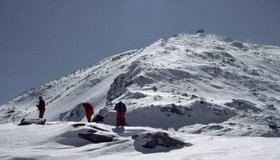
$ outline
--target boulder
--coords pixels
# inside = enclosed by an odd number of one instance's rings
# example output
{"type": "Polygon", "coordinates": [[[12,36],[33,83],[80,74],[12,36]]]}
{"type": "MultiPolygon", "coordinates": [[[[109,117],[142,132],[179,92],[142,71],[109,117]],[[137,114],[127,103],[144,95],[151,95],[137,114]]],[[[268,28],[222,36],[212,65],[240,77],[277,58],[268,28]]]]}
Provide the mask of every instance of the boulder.
{"type": "Polygon", "coordinates": [[[85,126],[87,124],[83,123],[78,123],[71,125],[76,128],[77,127],[85,126]]]}
{"type": "Polygon", "coordinates": [[[93,143],[97,143],[108,142],[112,142],[114,138],[114,136],[110,135],[103,135],[94,133],[90,133],[88,132],[86,133],[78,133],[78,136],[83,139],[87,140],[93,143]]]}
{"type": "Polygon", "coordinates": [[[146,143],[143,146],[143,147],[148,148],[155,148],[157,146],[168,147],[166,148],[175,147],[181,147],[185,146],[185,143],[179,140],[169,137],[167,133],[161,132],[157,132],[152,134],[151,133],[147,133],[146,135],[147,139],[146,143]]]}
{"type": "Polygon", "coordinates": [[[170,137],[167,133],[161,132],[156,132],[154,133],[146,133],[139,135],[134,135],[132,138],[135,140],[134,145],[136,150],[143,153],[148,153],[163,152],[167,152],[171,150],[176,149],[182,148],[187,146],[191,146],[193,144],[183,142],[183,141],[170,137]]]}
{"type": "Polygon", "coordinates": [[[28,125],[32,124],[43,125],[46,123],[46,119],[42,118],[23,118],[19,124],[17,125],[28,125]]]}
{"type": "Polygon", "coordinates": [[[93,120],[93,122],[99,123],[103,122],[104,118],[104,116],[97,114],[93,120]]]}

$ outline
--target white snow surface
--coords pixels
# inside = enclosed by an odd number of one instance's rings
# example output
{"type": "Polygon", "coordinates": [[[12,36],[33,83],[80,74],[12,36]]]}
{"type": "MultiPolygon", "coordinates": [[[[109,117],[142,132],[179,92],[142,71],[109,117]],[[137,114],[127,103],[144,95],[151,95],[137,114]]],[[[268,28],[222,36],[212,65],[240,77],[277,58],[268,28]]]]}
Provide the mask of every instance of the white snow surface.
{"type": "Polygon", "coordinates": [[[105,59],[98,63],[32,89],[21,94],[9,102],[0,106],[0,159],[116,159],[141,159],[145,158],[166,159],[280,159],[279,149],[280,119],[280,47],[241,43],[222,36],[207,34],[180,34],[167,38],[163,38],[144,48],[128,51],[105,59]],[[77,137],[75,129],[72,124],[87,120],[78,106],[83,102],[90,102],[94,108],[95,115],[99,114],[105,117],[103,124],[94,124],[110,130],[110,134],[117,135],[118,141],[108,143],[94,144],[77,137]],[[155,130],[164,130],[194,145],[180,149],[150,154],[144,153],[136,149],[131,136],[155,130]],[[38,112],[36,106],[38,96],[43,96],[46,102],[46,113],[47,125],[43,126],[32,125],[28,126],[16,126],[23,117],[31,118],[38,117],[38,112]],[[115,113],[112,107],[121,100],[126,104],[128,109],[126,116],[129,127],[125,127],[125,132],[120,135],[112,131],[112,127],[115,123],[115,113]],[[79,117],[72,114],[80,112],[79,117]]]}
{"type": "Polygon", "coordinates": [[[88,159],[105,160],[109,160],[113,159],[120,160],[127,159],[131,160],[146,159],[151,159],[158,160],[162,159],[171,160],[180,160],[184,159],[197,160],[212,160],[223,159],[234,160],[238,159],[247,160],[262,160],[266,159],[273,160],[278,160],[280,156],[279,154],[280,150],[279,146],[280,142],[280,138],[248,137],[221,137],[180,133],[172,131],[164,131],[176,138],[192,144],[191,146],[164,152],[160,149],[153,149],[149,152],[145,152],[145,149],[137,149],[137,145],[131,136],[147,132],[154,132],[158,130],[146,127],[125,127],[124,131],[119,133],[113,131],[115,127],[106,125],[91,123],[81,127],[73,127],[74,122],[59,122],[43,125],[16,126],[18,124],[10,123],[0,125],[0,159],[6,160],[15,159],[21,160],[30,159],[46,160],[63,159],[67,160],[71,159],[84,160],[88,159]],[[109,134],[116,136],[115,140],[111,142],[93,144],[85,140],[78,138],[77,133],[91,129],[90,125],[104,129],[109,134]]]}

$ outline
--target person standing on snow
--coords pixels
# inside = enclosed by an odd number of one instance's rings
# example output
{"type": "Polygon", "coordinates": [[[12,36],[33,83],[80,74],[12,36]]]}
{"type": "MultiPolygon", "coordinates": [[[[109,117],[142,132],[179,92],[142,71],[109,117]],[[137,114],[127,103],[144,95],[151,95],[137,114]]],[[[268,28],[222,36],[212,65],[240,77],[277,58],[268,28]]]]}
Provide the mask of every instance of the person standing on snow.
{"type": "Polygon", "coordinates": [[[85,110],[85,112],[88,122],[92,122],[92,117],[94,113],[94,111],[92,105],[89,103],[82,103],[83,106],[85,110]]]}
{"type": "Polygon", "coordinates": [[[39,104],[36,105],[39,111],[39,118],[43,118],[45,111],[45,102],[42,97],[43,96],[39,96],[39,104]]]}
{"type": "Polygon", "coordinates": [[[116,120],[117,122],[116,121],[116,126],[126,126],[127,124],[125,118],[126,109],[126,105],[121,101],[115,105],[114,110],[116,110],[117,114],[116,120]]]}

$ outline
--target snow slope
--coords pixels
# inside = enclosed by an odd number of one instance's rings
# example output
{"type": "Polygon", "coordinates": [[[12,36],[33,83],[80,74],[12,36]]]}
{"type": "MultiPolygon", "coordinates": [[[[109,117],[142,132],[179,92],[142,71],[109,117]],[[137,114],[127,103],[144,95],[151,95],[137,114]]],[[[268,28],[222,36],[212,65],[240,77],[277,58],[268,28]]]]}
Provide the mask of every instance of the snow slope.
{"type": "Polygon", "coordinates": [[[182,148],[168,151],[163,151],[160,147],[153,149],[138,148],[137,141],[132,138],[132,136],[141,134],[147,132],[154,132],[159,130],[146,127],[127,127],[121,132],[114,132],[114,128],[111,126],[93,123],[82,126],[76,122],[57,122],[55,123],[48,123],[44,125],[17,126],[17,124],[9,123],[0,125],[0,159],[3,160],[19,159],[23,160],[28,159],[52,160],[56,159],[63,160],[86,160],[90,159],[103,160],[109,160],[113,159],[120,160],[130,159],[128,160],[148,159],[159,160],[163,158],[166,160],[198,159],[203,160],[212,160],[223,159],[234,160],[238,159],[247,160],[262,160],[266,159],[273,160],[278,160],[280,157],[279,138],[247,137],[220,137],[201,135],[197,135],[182,133],[171,131],[164,131],[173,137],[178,138],[193,145],[182,148]],[[100,132],[115,136],[114,141],[102,143],[92,143],[78,137],[77,133],[95,129],[97,128],[104,130],[100,132]]]}
{"type": "Polygon", "coordinates": [[[36,106],[38,96],[43,96],[47,104],[46,118],[50,121],[65,121],[69,120],[86,121],[85,117],[79,118],[71,117],[71,112],[77,110],[78,104],[82,102],[89,102],[93,104],[95,112],[105,116],[105,124],[114,124],[115,114],[112,108],[121,99],[128,107],[127,120],[130,126],[141,126],[166,129],[172,128],[177,131],[189,133],[212,135],[279,137],[280,116],[279,112],[280,106],[280,48],[278,47],[241,43],[222,36],[207,34],[190,35],[186,34],[179,34],[172,37],[160,39],[149,46],[141,49],[128,51],[108,58],[98,63],[32,89],[20,95],[6,104],[0,106],[0,123],[17,122],[24,117],[37,117],[37,110],[36,106]]]}

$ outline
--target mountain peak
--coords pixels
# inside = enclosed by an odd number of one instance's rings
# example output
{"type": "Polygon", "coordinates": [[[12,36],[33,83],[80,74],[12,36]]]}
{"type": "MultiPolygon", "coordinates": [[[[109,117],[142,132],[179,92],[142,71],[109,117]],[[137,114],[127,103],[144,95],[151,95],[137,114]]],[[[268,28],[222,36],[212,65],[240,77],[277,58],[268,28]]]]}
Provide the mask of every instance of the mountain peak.
{"type": "Polygon", "coordinates": [[[0,122],[17,121],[24,117],[36,117],[37,113],[35,105],[38,95],[43,96],[47,102],[46,119],[51,120],[66,120],[77,109],[77,105],[82,102],[90,102],[94,107],[95,113],[99,113],[106,117],[104,123],[114,124],[114,113],[112,109],[115,103],[121,100],[125,102],[128,106],[127,118],[130,125],[157,127],[166,129],[171,128],[194,133],[198,132],[217,135],[218,134],[238,135],[279,136],[276,131],[269,128],[271,124],[278,126],[280,122],[280,101],[279,97],[280,87],[280,60],[280,47],[263,46],[238,42],[226,37],[202,33],[192,35],[188,34],[178,34],[167,38],[163,38],[144,48],[125,52],[105,59],[96,64],[72,73],[59,79],[44,84],[22,94],[7,104],[1,105],[0,116],[0,122]]]}

